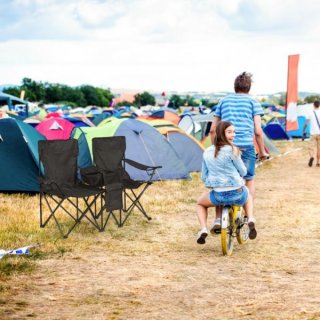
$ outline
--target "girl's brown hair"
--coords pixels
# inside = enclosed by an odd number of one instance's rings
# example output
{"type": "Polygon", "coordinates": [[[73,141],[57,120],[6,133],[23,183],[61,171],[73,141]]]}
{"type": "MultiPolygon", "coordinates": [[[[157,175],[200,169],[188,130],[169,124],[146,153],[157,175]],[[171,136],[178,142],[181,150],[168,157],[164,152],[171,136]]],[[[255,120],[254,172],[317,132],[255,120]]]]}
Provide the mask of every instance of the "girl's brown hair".
{"type": "Polygon", "coordinates": [[[228,141],[226,137],[225,132],[227,128],[233,125],[231,122],[225,121],[220,121],[217,125],[214,139],[213,144],[215,147],[214,157],[217,157],[218,153],[222,147],[226,145],[230,145],[233,149],[233,145],[228,141]]]}

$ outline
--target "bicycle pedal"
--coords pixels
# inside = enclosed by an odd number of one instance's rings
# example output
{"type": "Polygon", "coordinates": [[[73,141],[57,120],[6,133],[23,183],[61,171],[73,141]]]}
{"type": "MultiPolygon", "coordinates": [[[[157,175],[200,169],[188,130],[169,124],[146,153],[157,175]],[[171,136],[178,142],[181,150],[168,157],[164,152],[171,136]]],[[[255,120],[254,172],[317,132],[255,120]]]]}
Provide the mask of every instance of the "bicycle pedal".
{"type": "Polygon", "coordinates": [[[212,232],[214,232],[214,234],[221,234],[221,229],[216,229],[212,232]]]}

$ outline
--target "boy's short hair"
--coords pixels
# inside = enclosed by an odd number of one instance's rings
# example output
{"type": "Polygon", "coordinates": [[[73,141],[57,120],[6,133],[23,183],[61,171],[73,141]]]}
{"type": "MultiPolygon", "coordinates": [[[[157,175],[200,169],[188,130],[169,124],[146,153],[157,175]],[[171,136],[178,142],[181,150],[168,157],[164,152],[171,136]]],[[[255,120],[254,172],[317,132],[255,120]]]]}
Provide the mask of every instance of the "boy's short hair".
{"type": "Polygon", "coordinates": [[[242,73],[236,77],[234,84],[234,89],[236,93],[240,92],[249,93],[249,92],[251,88],[252,78],[252,74],[250,73],[244,72],[242,73]]]}
{"type": "Polygon", "coordinates": [[[314,102],[314,106],[315,108],[319,108],[320,103],[319,100],[315,100],[314,102]]]}

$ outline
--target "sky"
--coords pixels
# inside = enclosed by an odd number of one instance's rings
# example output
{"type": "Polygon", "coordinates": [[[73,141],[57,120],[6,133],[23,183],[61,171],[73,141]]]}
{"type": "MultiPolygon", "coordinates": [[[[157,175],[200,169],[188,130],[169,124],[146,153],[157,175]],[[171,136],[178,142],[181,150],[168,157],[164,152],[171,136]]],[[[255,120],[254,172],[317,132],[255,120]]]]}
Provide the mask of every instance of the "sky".
{"type": "Polygon", "coordinates": [[[116,0],[0,0],[0,63],[1,77],[0,84],[13,84],[20,85],[23,78],[27,77],[37,81],[70,85],[75,86],[86,84],[111,89],[121,88],[139,91],[193,91],[208,92],[233,91],[233,83],[236,76],[244,71],[254,74],[251,94],[269,94],[286,90],[288,55],[300,53],[298,87],[299,91],[320,92],[320,83],[318,79],[320,72],[320,1],[316,0],[116,0]]]}

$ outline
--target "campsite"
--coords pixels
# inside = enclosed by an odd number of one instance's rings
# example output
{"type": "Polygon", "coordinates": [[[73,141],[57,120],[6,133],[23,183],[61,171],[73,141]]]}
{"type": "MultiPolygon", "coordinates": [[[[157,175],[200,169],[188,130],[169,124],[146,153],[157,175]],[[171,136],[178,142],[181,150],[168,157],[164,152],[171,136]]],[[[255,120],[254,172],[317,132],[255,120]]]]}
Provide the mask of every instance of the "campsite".
{"type": "Polygon", "coordinates": [[[195,240],[198,224],[195,213],[196,198],[204,189],[197,172],[192,174],[192,180],[172,180],[155,182],[146,192],[143,202],[152,219],[148,221],[140,214],[134,213],[126,225],[120,228],[110,222],[104,232],[99,233],[88,224],[81,225],[66,239],[61,238],[53,224],[39,230],[38,195],[0,194],[1,208],[0,232],[2,245],[12,248],[38,242],[41,246],[30,250],[30,255],[8,256],[1,260],[0,319],[242,319],[319,319],[320,269],[319,265],[320,253],[319,229],[317,223],[319,198],[316,186],[320,177],[320,168],[307,166],[308,155],[305,142],[300,139],[291,141],[282,140],[274,142],[281,153],[257,167],[257,185],[255,205],[258,233],[257,239],[241,246],[236,244],[232,257],[222,255],[219,237],[210,237],[205,246],[199,246],[195,240]]]}
{"type": "MultiPolygon", "coordinates": [[[[195,243],[199,225],[196,215],[197,198],[205,189],[200,177],[203,151],[211,144],[209,133],[214,110],[209,108],[188,108],[183,112],[162,106],[151,108],[82,108],[72,109],[57,105],[30,110],[27,102],[24,112],[20,113],[14,108],[3,111],[0,121],[0,203],[0,281],[0,318],[7,319],[207,319],[320,319],[319,298],[315,293],[320,291],[319,265],[320,251],[319,233],[316,222],[318,201],[317,182],[320,176],[320,168],[308,166],[309,125],[303,130],[311,104],[299,105],[296,130],[286,132],[286,112],[283,106],[263,105],[263,141],[270,158],[264,161],[256,161],[257,178],[254,210],[257,221],[258,238],[242,245],[236,244],[232,256],[223,256],[220,235],[209,236],[206,244],[201,246],[195,243]],[[118,207],[109,208],[119,196],[126,195],[125,187],[114,184],[108,189],[108,183],[102,183],[102,190],[85,186],[96,211],[85,211],[76,201],[76,217],[74,221],[63,210],[57,211],[50,205],[42,212],[47,200],[43,195],[57,192],[58,198],[64,198],[63,183],[70,178],[91,184],[90,176],[95,182],[108,179],[109,175],[89,176],[101,160],[96,155],[99,139],[107,139],[111,143],[110,147],[101,148],[103,157],[112,163],[117,154],[129,177],[134,198],[127,198],[129,206],[118,212],[118,207]],[[61,176],[62,182],[56,191],[43,189],[45,169],[51,159],[53,176],[61,176]],[[55,145],[70,146],[59,154],[55,145]],[[149,167],[136,167],[129,164],[131,160],[149,167]],[[119,140],[125,143],[121,146],[112,144],[119,140]],[[139,199],[138,205],[131,207],[130,203],[136,203],[134,199],[139,199]],[[85,171],[89,173],[86,181],[85,171]]],[[[209,220],[213,219],[214,209],[209,209],[209,220]]]]}
{"type": "Polygon", "coordinates": [[[66,1],[13,0],[0,2],[0,211],[0,320],[207,320],[320,320],[320,263],[319,199],[320,161],[320,93],[318,79],[320,71],[320,1],[280,1],[118,0],[70,0],[66,1]]]}

